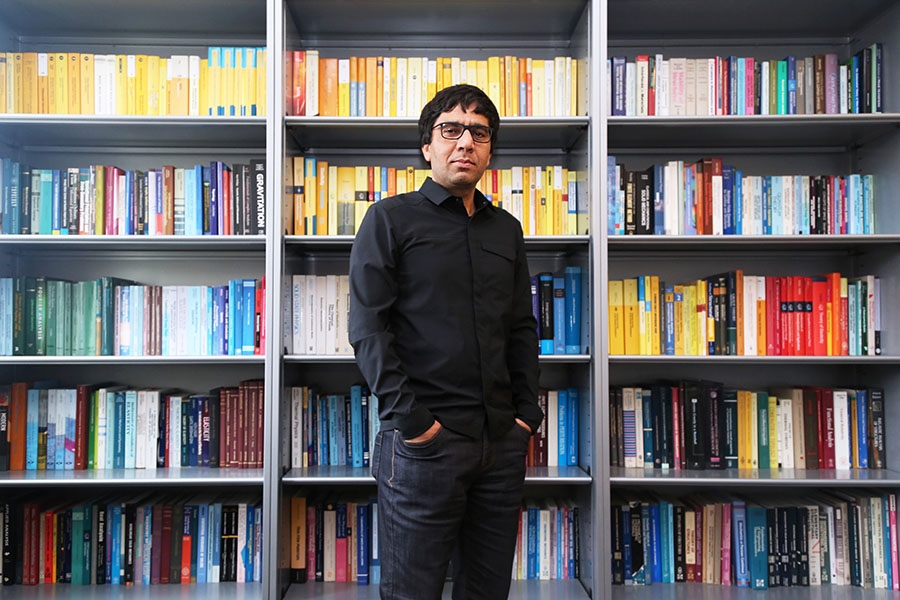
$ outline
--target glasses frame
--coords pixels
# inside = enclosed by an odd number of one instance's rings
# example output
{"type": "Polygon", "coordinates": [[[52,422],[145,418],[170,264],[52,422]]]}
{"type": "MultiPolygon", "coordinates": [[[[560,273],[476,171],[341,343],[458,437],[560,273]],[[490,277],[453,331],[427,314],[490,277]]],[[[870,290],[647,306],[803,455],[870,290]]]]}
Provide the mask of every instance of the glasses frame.
{"type": "Polygon", "coordinates": [[[449,141],[455,141],[459,139],[464,135],[468,130],[474,143],[491,143],[493,139],[493,128],[489,126],[479,124],[469,125],[465,125],[455,122],[445,122],[443,123],[435,124],[431,130],[439,128],[440,132],[442,138],[449,141]],[[455,137],[451,137],[446,134],[444,130],[444,126],[456,126],[462,128],[460,135],[455,137]],[[475,139],[474,131],[477,130],[487,130],[489,134],[488,139],[484,140],[475,139]]]}

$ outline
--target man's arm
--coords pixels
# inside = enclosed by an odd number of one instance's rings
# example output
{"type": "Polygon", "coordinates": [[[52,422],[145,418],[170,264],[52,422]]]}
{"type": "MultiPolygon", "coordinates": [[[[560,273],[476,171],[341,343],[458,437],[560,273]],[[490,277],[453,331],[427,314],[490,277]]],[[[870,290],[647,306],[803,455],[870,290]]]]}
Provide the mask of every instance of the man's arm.
{"type": "Polygon", "coordinates": [[[530,278],[523,237],[519,231],[517,243],[515,274],[513,294],[513,306],[507,350],[507,364],[511,380],[513,400],[515,407],[516,417],[528,425],[533,433],[538,430],[543,420],[543,413],[538,403],[537,394],[539,372],[537,324],[532,309],[530,278]]]}
{"type": "Polygon", "coordinates": [[[405,439],[415,438],[430,428],[436,422],[431,412],[416,401],[393,345],[395,336],[391,330],[389,317],[399,293],[396,277],[396,248],[389,215],[377,205],[373,205],[367,212],[353,243],[350,259],[350,295],[349,340],[354,349],[357,363],[372,392],[378,397],[380,413],[383,419],[389,414],[405,439]]]}

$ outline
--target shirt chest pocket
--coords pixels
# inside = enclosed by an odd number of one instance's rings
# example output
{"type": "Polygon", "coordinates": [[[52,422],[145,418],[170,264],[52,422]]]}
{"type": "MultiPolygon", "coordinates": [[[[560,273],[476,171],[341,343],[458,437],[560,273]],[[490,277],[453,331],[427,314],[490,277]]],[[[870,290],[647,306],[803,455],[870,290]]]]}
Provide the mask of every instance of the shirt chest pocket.
{"type": "Polygon", "coordinates": [[[483,289],[491,293],[492,299],[501,301],[501,305],[507,305],[513,297],[516,254],[514,246],[494,241],[483,241],[481,247],[478,269],[480,283],[483,289]]]}

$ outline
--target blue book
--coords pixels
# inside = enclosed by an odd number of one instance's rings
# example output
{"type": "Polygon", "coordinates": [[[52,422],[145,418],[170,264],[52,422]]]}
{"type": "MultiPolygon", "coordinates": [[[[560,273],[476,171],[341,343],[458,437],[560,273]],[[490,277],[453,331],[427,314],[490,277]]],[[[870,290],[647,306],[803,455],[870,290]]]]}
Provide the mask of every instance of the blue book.
{"type": "Polygon", "coordinates": [[[200,416],[199,412],[200,408],[200,404],[196,395],[191,395],[187,402],[187,435],[187,466],[194,467],[198,466],[198,440],[200,416]]]}
{"type": "Polygon", "coordinates": [[[622,531],[622,543],[624,571],[624,578],[626,585],[633,583],[632,568],[631,526],[630,506],[627,503],[618,508],[622,513],[621,523],[622,531]]]}
{"type": "Polygon", "coordinates": [[[655,235],[665,235],[665,165],[661,163],[655,163],[652,168],[653,185],[654,195],[654,225],[652,233],[655,235]]]}
{"type": "Polygon", "coordinates": [[[56,470],[56,412],[57,394],[56,390],[49,390],[47,395],[46,422],[46,470],[56,470]]]}
{"type": "Polygon", "coordinates": [[[137,410],[137,390],[128,390],[124,392],[125,402],[124,407],[125,411],[124,422],[124,468],[130,469],[134,469],[136,465],[136,438],[137,434],[136,430],[137,410]]]}
{"type": "Polygon", "coordinates": [[[685,204],[684,211],[684,235],[696,235],[697,231],[696,214],[695,208],[696,202],[696,196],[694,176],[694,170],[689,168],[684,168],[684,175],[685,204]]]}
{"type": "Polygon", "coordinates": [[[743,234],[743,208],[744,204],[743,191],[743,181],[742,183],[743,174],[741,170],[737,169],[734,171],[733,202],[733,209],[735,234],[739,235],[743,234]]]}
{"type": "Polygon", "coordinates": [[[340,418],[340,408],[343,404],[343,397],[336,395],[328,395],[328,414],[327,418],[328,430],[328,454],[329,460],[328,465],[333,466],[342,465],[339,461],[341,441],[339,428],[340,418]]]}
{"type": "Polygon", "coordinates": [[[734,568],[734,579],[736,587],[749,587],[750,579],[749,569],[748,550],[747,508],[744,501],[736,500],[732,502],[732,552],[734,568]]]}
{"type": "Polygon", "coordinates": [[[357,581],[358,585],[369,585],[370,540],[371,534],[369,520],[369,506],[365,503],[358,503],[356,507],[357,513],[356,523],[357,545],[356,565],[357,567],[357,581]]]}
{"type": "Polygon", "coordinates": [[[351,463],[353,467],[363,467],[363,448],[364,444],[363,425],[363,412],[361,386],[351,386],[350,402],[351,414],[351,445],[352,451],[350,455],[351,463]]]}
{"type": "Polygon", "coordinates": [[[362,386],[351,386],[351,394],[352,396],[354,387],[359,387],[361,431],[361,438],[360,442],[361,446],[362,463],[361,467],[368,468],[370,465],[370,418],[369,395],[367,389],[364,393],[362,386]]]}
{"type": "Polygon", "coordinates": [[[553,321],[554,325],[553,336],[553,341],[554,347],[553,354],[566,354],[567,326],[566,299],[566,283],[564,277],[553,277],[553,321]]]}
{"type": "Polygon", "coordinates": [[[787,90],[787,114],[797,114],[797,91],[798,85],[796,67],[796,57],[789,54],[786,58],[787,90]]]}
{"type": "Polygon", "coordinates": [[[221,544],[216,542],[221,539],[222,525],[222,503],[215,503],[210,505],[209,520],[209,544],[207,549],[209,561],[207,580],[212,583],[221,581],[221,544]]]}
{"type": "Polygon", "coordinates": [[[663,303],[665,319],[664,322],[664,350],[665,354],[670,356],[675,354],[674,344],[675,340],[674,321],[675,321],[674,308],[675,293],[674,292],[674,286],[670,285],[665,285],[663,303]]]}
{"type": "MultiPolygon", "coordinates": [[[[55,234],[62,234],[64,229],[63,224],[66,214],[66,207],[63,206],[63,201],[61,193],[61,179],[62,175],[60,169],[51,169],[51,196],[52,200],[51,219],[51,231],[55,234]]],[[[66,228],[65,233],[69,233],[66,228]]]]}
{"type": "Polygon", "coordinates": [[[772,176],[762,176],[760,179],[762,183],[762,233],[765,235],[770,235],[773,233],[772,218],[772,176]]]}
{"type": "Polygon", "coordinates": [[[371,585],[376,585],[380,584],[381,578],[380,551],[378,536],[378,504],[377,499],[371,499],[369,502],[370,529],[371,533],[370,542],[369,581],[371,585]]]}
{"type": "Polygon", "coordinates": [[[318,397],[317,415],[318,417],[318,429],[316,438],[318,441],[318,465],[327,466],[330,464],[330,438],[329,421],[330,407],[329,396],[321,393],[318,397]]]}
{"type": "Polygon", "coordinates": [[[63,466],[65,470],[74,470],[75,466],[75,446],[77,405],[76,390],[72,389],[65,389],[65,413],[64,422],[65,424],[63,450],[63,466]]]}
{"type": "Polygon", "coordinates": [[[37,470],[38,458],[38,434],[40,390],[32,388],[27,389],[26,418],[26,470],[37,470]]]}
{"type": "Polygon", "coordinates": [[[865,389],[857,389],[856,394],[857,424],[858,452],[858,460],[859,464],[858,468],[863,469],[869,468],[868,460],[869,448],[868,436],[869,426],[869,410],[868,391],[865,389]]]}
{"type": "Polygon", "coordinates": [[[243,327],[242,336],[242,355],[253,355],[255,347],[256,316],[256,281],[253,279],[243,279],[242,323],[243,327]]]}
{"type": "MultiPolygon", "coordinates": [[[[556,435],[557,437],[557,463],[560,467],[568,465],[568,422],[568,393],[566,389],[561,389],[556,392],[557,402],[557,414],[558,418],[556,435]]],[[[554,433],[547,431],[548,437],[554,433]]],[[[550,396],[550,401],[552,401],[552,392],[550,396]]]]}
{"type": "Polygon", "coordinates": [[[723,201],[723,234],[728,235],[732,235],[736,233],[735,222],[734,190],[734,167],[730,165],[723,165],[722,171],[723,201]]]}
{"type": "Polygon", "coordinates": [[[555,332],[554,326],[553,277],[551,273],[542,273],[538,275],[538,288],[539,310],[540,354],[550,355],[554,354],[555,346],[554,338],[555,332]]]}
{"type": "Polygon", "coordinates": [[[114,438],[112,446],[113,450],[113,468],[125,468],[126,436],[125,428],[126,424],[126,393],[123,391],[118,391],[114,393],[114,411],[113,415],[114,429],[114,438]]]}
{"type": "Polygon", "coordinates": [[[582,354],[581,327],[582,299],[582,272],[580,266],[569,266],[564,269],[565,293],[565,354],[582,354]]]}
{"type": "Polygon", "coordinates": [[[737,69],[736,78],[737,87],[735,96],[736,102],[732,109],[732,114],[741,115],[746,114],[746,57],[737,57],[736,62],[737,69]]]}
{"type": "Polygon", "coordinates": [[[122,529],[122,519],[123,513],[121,505],[115,503],[110,505],[108,512],[108,521],[107,526],[110,533],[112,546],[108,546],[108,560],[110,575],[109,580],[110,584],[117,585],[123,583],[124,566],[122,558],[123,550],[122,541],[124,537],[122,529]]]}
{"type": "Polygon", "coordinates": [[[751,589],[768,589],[768,541],[766,508],[755,504],[746,505],[747,524],[748,568],[749,572],[750,584],[751,589]]]}
{"type": "MultiPolygon", "coordinates": [[[[38,233],[42,235],[49,235],[53,233],[54,214],[54,210],[59,210],[54,201],[53,191],[54,171],[50,169],[34,169],[39,172],[40,187],[39,198],[38,233]]],[[[58,213],[56,217],[58,225],[58,213]]],[[[33,229],[31,233],[35,233],[33,229]]]]}
{"type": "Polygon", "coordinates": [[[566,416],[567,432],[566,439],[567,445],[567,460],[565,464],[569,466],[578,466],[579,462],[579,394],[578,389],[574,387],[567,388],[566,396],[567,400],[567,412],[566,416]]]}
{"type": "MultiPolygon", "coordinates": [[[[672,572],[668,558],[670,550],[669,546],[674,543],[670,538],[668,519],[668,511],[670,504],[664,500],[659,500],[657,507],[657,515],[659,526],[659,532],[658,536],[661,553],[659,567],[659,581],[663,583],[673,583],[672,572]]],[[[656,573],[654,573],[654,578],[656,577],[656,573]]]]}
{"type": "Polygon", "coordinates": [[[538,541],[539,523],[539,508],[536,506],[528,506],[524,518],[527,518],[527,526],[526,530],[527,536],[526,556],[527,564],[527,579],[532,580],[538,578],[539,572],[539,545],[538,541]]]}
{"type": "Polygon", "coordinates": [[[241,347],[237,340],[236,330],[240,331],[240,327],[235,328],[236,319],[238,315],[238,309],[242,295],[238,293],[236,283],[240,281],[242,287],[242,280],[229,280],[228,285],[226,301],[226,309],[224,322],[226,331],[226,341],[227,355],[233,355],[240,354],[241,347]]]}
{"type": "Polygon", "coordinates": [[[618,179],[616,176],[616,157],[609,154],[607,164],[607,232],[610,237],[616,234],[617,217],[618,187],[618,179]]]}
{"type": "MultiPolygon", "coordinates": [[[[539,283],[539,279],[538,276],[530,276],[530,284],[533,315],[537,325],[536,330],[540,339],[540,325],[541,321],[540,316],[539,283]]],[[[539,348],[540,346],[540,340],[539,342],[539,348]]]]}

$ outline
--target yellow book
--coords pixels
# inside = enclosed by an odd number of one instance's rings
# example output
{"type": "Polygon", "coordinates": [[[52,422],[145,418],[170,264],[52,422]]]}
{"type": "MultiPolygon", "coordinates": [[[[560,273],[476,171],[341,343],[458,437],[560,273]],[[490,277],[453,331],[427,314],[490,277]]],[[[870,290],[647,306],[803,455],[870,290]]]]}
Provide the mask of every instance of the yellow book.
{"type": "Polygon", "coordinates": [[[507,91],[507,87],[506,57],[498,57],[499,63],[499,74],[500,80],[499,84],[500,96],[500,105],[498,108],[498,112],[500,112],[501,116],[510,116],[506,113],[507,91]]]}
{"type": "Polygon", "coordinates": [[[120,115],[128,115],[129,104],[128,85],[128,55],[118,54],[115,57],[115,95],[116,99],[115,114],[120,115]]]}
{"type": "Polygon", "coordinates": [[[21,106],[21,59],[16,60],[17,54],[12,52],[6,52],[5,55],[7,67],[6,90],[6,94],[0,101],[5,102],[7,112],[12,114],[17,112],[17,106],[21,106]],[[18,72],[18,83],[17,80],[17,70],[18,72]]]}
{"type": "Polygon", "coordinates": [[[368,208],[368,166],[355,166],[354,197],[354,225],[353,232],[356,233],[368,208]]]}
{"type": "Polygon", "coordinates": [[[755,392],[749,392],[749,399],[750,404],[749,409],[749,418],[750,424],[749,428],[750,438],[750,468],[755,469],[759,469],[759,416],[757,408],[757,398],[755,392]]]}
{"type": "Polygon", "coordinates": [[[696,334],[697,340],[695,348],[697,355],[708,355],[708,333],[709,317],[710,311],[707,305],[708,293],[708,283],[706,279],[701,279],[696,282],[697,288],[697,327],[696,334]]]}
{"type": "Polygon", "coordinates": [[[157,117],[160,113],[159,72],[160,58],[158,55],[147,55],[146,68],[146,94],[147,110],[146,114],[157,117]]]}
{"type": "Polygon", "coordinates": [[[500,183],[500,199],[494,203],[513,215],[518,217],[514,211],[514,203],[512,197],[512,191],[513,187],[512,178],[512,169],[499,169],[500,183]]]}
{"type": "Polygon", "coordinates": [[[224,113],[224,106],[221,101],[221,83],[223,71],[222,66],[222,47],[213,46],[208,49],[208,67],[207,90],[207,96],[209,107],[207,114],[210,116],[218,116],[224,113]]]}
{"type": "Polygon", "coordinates": [[[91,168],[94,170],[95,206],[94,215],[95,213],[94,235],[102,235],[105,231],[105,174],[106,168],[101,165],[96,165],[91,168]]]}
{"type": "Polygon", "coordinates": [[[355,204],[356,168],[351,166],[337,166],[336,182],[336,204],[337,208],[336,221],[336,235],[351,235],[355,233],[355,204]]]}
{"type": "Polygon", "coordinates": [[[622,280],[608,280],[608,289],[609,305],[608,309],[609,317],[609,355],[625,355],[625,336],[624,291],[624,284],[622,280]]]}
{"type": "Polygon", "coordinates": [[[95,84],[95,73],[94,69],[95,61],[95,55],[90,53],[81,53],[80,58],[80,108],[81,114],[92,115],[96,113],[95,84]]]}
{"type": "Polygon", "coordinates": [[[384,70],[385,68],[383,55],[376,57],[376,65],[375,86],[376,84],[375,99],[376,104],[375,111],[375,116],[385,116],[385,95],[384,91],[385,87],[384,82],[384,70]]]}
{"type": "Polygon", "coordinates": [[[685,348],[686,354],[694,356],[698,355],[697,346],[697,330],[698,326],[697,311],[697,285],[695,281],[684,285],[684,298],[683,307],[685,314],[685,348]]]}
{"type": "Polygon", "coordinates": [[[159,104],[159,116],[165,116],[171,114],[169,111],[169,93],[168,89],[169,71],[168,63],[170,59],[160,57],[159,62],[159,70],[157,76],[158,82],[159,104]]]}
{"type": "Polygon", "coordinates": [[[285,167],[283,170],[283,183],[282,206],[283,212],[282,216],[284,233],[291,236],[294,232],[294,208],[295,204],[294,187],[294,170],[293,157],[285,156],[285,167]]]}
{"type": "Polygon", "coordinates": [[[553,203],[551,207],[553,223],[552,232],[553,235],[560,235],[564,234],[563,225],[565,223],[564,214],[565,207],[563,201],[563,189],[567,182],[563,176],[563,170],[561,165],[557,165],[552,168],[553,174],[553,203]]]}
{"type": "Polygon", "coordinates": [[[22,107],[21,112],[27,114],[37,114],[38,102],[38,64],[37,53],[31,52],[26,52],[22,54],[22,107]]]}
{"type": "Polygon", "coordinates": [[[249,116],[251,111],[251,106],[252,102],[251,93],[252,88],[250,84],[252,72],[252,60],[253,56],[248,56],[247,48],[240,47],[235,49],[236,53],[235,58],[237,67],[236,82],[237,113],[241,116],[249,116]]]}
{"type": "Polygon", "coordinates": [[[396,175],[395,179],[396,183],[396,194],[402,194],[408,192],[407,185],[407,181],[406,170],[402,168],[398,168],[396,171],[396,175]]]}
{"type": "Polygon", "coordinates": [[[369,117],[378,116],[377,107],[378,92],[377,79],[377,69],[378,59],[374,56],[369,56],[365,58],[365,101],[365,116],[369,117]]]}
{"type": "Polygon", "coordinates": [[[36,112],[39,114],[50,114],[50,91],[55,88],[50,81],[51,73],[55,80],[55,69],[50,69],[50,62],[54,55],[46,53],[37,53],[37,80],[38,84],[37,91],[37,99],[36,112]]]}
{"type": "Polygon", "coordinates": [[[406,169],[407,192],[411,192],[417,190],[420,185],[419,181],[417,178],[417,174],[416,170],[414,166],[408,166],[406,169]]]}
{"type": "Polygon", "coordinates": [[[137,64],[136,55],[126,55],[126,114],[134,116],[138,114],[137,97],[137,64]]]}
{"type": "Polygon", "coordinates": [[[308,234],[305,227],[306,208],[305,197],[305,189],[304,158],[296,155],[293,159],[293,173],[292,177],[293,183],[293,226],[291,232],[295,235],[304,235],[308,234]]]}
{"type": "MultiPolygon", "coordinates": [[[[13,98],[14,112],[20,114],[25,112],[25,101],[26,89],[30,83],[25,77],[25,53],[13,53],[13,86],[14,94],[13,98]]],[[[34,75],[36,78],[36,63],[35,65],[34,75]]],[[[34,98],[36,99],[36,87],[34,98]]]]}
{"type": "Polygon", "coordinates": [[[0,113],[7,113],[12,112],[8,102],[9,95],[8,86],[8,74],[11,70],[12,65],[8,63],[8,53],[4,52],[0,52],[0,113]]]}
{"type": "Polygon", "coordinates": [[[145,54],[135,55],[135,75],[134,79],[135,93],[134,108],[135,114],[144,116],[150,114],[148,94],[149,88],[148,83],[149,61],[149,56],[145,54]]]}
{"type": "Polygon", "coordinates": [[[651,320],[651,334],[650,355],[659,355],[662,353],[661,348],[661,330],[660,283],[658,275],[651,275],[650,280],[651,320]]]}
{"type": "Polygon", "coordinates": [[[318,232],[317,211],[318,198],[317,159],[312,157],[306,157],[304,163],[304,208],[303,212],[304,232],[307,235],[316,235],[318,232]]]}
{"type": "Polygon", "coordinates": [[[673,285],[674,343],[676,357],[686,355],[685,346],[684,307],[684,284],[673,285]]]}
{"type": "MultiPolygon", "coordinates": [[[[267,115],[268,107],[267,92],[267,52],[265,48],[257,48],[256,74],[257,82],[257,116],[263,116],[267,115]]],[[[308,87],[307,92],[307,112],[315,111],[318,114],[318,107],[316,91],[315,87],[308,87]],[[316,99],[313,110],[312,99],[316,99]]],[[[310,59],[310,53],[308,53],[308,73],[313,62],[310,59]]],[[[316,70],[313,81],[318,81],[317,68],[318,63],[316,59],[316,70]]]]}
{"type": "Polygon", "coordinates": [[[746,390],[737,390],[737,430],[738,464],[738,469],[747,469],[751,468],[751,449],[750,416],[751,411],[756,412],[751,405],[751,393],[746,390]]]}
{"type": "Polygon", "coordinates": [[[209,71],[208,60],[209,59],[203,58],[200,61],[200,84],[198,90],[199,96],[198,100],[199,114],[201,116],[206,116],[210,114],[210,110],[208,90],[209,71]]]}
{"type": "MultiPolygon", "coordinates": [[[[487,86],[486,91],[488,95],[498,109],[498,112],[503,110],[501,98],[500,56],[492,56],[487,59],[487,86]]],[[[501,117],[505,115],[501,112],[501,117]]]]}
{"type": "Polygon", "coordinates": [[[418,190],[425,182],[426,178],[430,176],[430,169],[415,169],[414,179],[415,185],[414,189],[418,190]]]}
{"type": "Polygon", "coordinates": [[[507,116],[519,116],[519,99],[518,58],[514,56],[507,56],[505,61],[507,90],[506,93],[506,111],[507,116]]]}
{"type": "Polygon", "coordinates": [[[641,346],[640,342],[638,292],[638,283],[636,278],[627,278],[623,282],[624,330],[625,350],[625,354],[632,355],[639,355],[641,346]]]}
{"type": "Polygon", "coordinates": [[[66,53],[55,53],[55,75],[53,83],[54,87],[53,93],[55,96],[56,107],[52,114],[69,114],[69,100],[68,89],[69,85],[68,64],[68,58],[66,53]]]}
{"type": "Polygon", "coordinates": [[[350,117],[350,85],[351,63],[350,59],[338,59],[338,85],[337,89],[338,95],[338,112],[337,116],[346,117],[350,117]]]}
{"type": "Polygon", "coordinates": [[[534,198],[534,187],[533,183],[534,167],[522,167],[522,220],[523,230],[525,235],[533,235],[537,232],[534,226],[535,221],[534,198]]]}
{"type": "Polygon", "coordinates": [[[74,52],[66,54],[66,59],[67,87],[66,91],[68,104],[67,103],[67,114],[81,114],[81,92],[80,88],[81,76],[81,57],[80,53],[74,52]]]}
{"type": "Polygon", "coordinates": [[[476,66],[475,79],[477,83],[476,85],[483,90],[488,90],[490,85],[489,66],[489,60],[476,60],[476,66]]]}
{"type": "Polygon", "coordinates": [[[330,226],[329,213],[329,165],[327,161],[322,160],[318,160],[317,165],[317,182],[316,231],[317,235],[328,235],[330,226]]]}
{"type": "Polygon", "coordinates": [[[222,50],[223,55],[222,62],[221,92],[224,115],[229,116],[237,116],[236,104],[237,100],[235,96],[236,59],[234,47],[223,47],[222,50]]]}
{"type": "Polygon", "coordinates": [[[582,88],[581,83],[579,80],[580,74],[579,61],[573,58],[571,61],[571,82],[570,97],[569,116],[576,116],[583,114],[579,109],[579,102],[581,94],[578,92],[582,88]]]}

